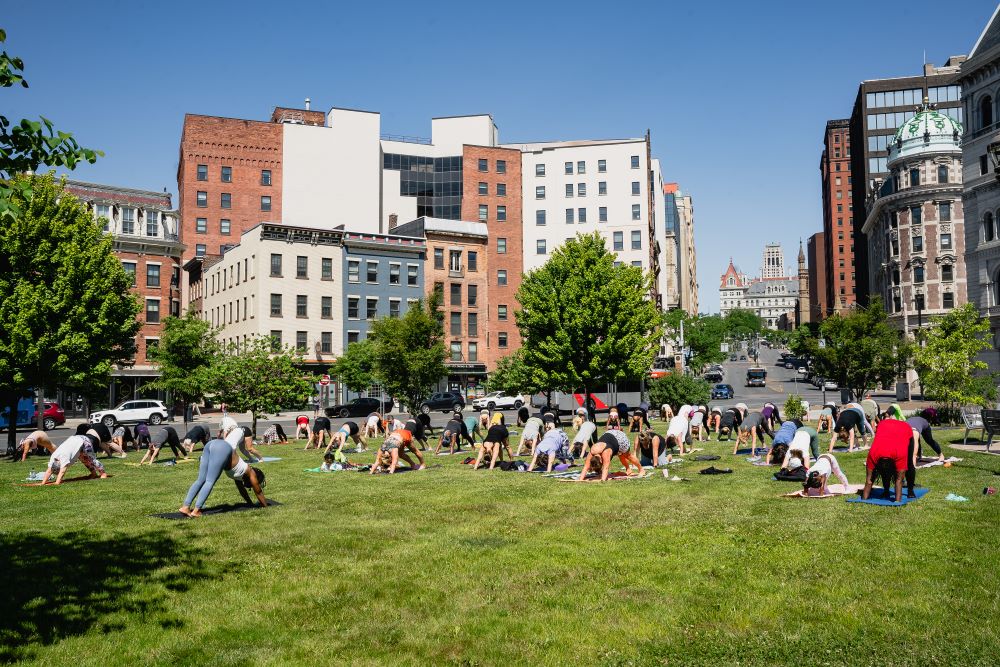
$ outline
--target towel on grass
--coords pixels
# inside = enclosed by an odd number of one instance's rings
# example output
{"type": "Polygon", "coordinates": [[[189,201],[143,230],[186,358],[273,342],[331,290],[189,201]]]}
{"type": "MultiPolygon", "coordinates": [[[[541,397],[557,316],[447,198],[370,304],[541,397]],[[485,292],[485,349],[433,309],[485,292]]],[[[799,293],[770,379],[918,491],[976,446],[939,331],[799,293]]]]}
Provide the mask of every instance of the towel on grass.
{"type": "MultiPolygon", "coordinates": [[[[269,498],[267,507],[263,508],[256,504],[236,503],[225,504],[202,509],[202,516],[213,515],[262,509],[267,509],[273,506],[281,506],[280,502],[269,498]]],[[[179,512],[168,512],[149,515],[152,517],[173,520],[178,520],[191,518],[179,512]]]]}
{"type": "Polygon", "coordinates": [[[868,500],[862,499],[860,495],[849,496],[846,501],[850,503],[861,503],[884,506],[901,506],[920,499],[928,493],[929,489],[925,487],[918,487],[913,490],[917,498],[908,498],[904,489],[902,501],[898,503],[894,501],[894,490],[890,490],[890,497],[887,499],[882,497],[883,489],[879,488],[873,488],[868,500]]]}
{"type": "Polygon", "coordinates": [[[929,468],[938,466],[942,466],[946,463],[955,463],[960,462],[964,459],[952,456],[943,461],[938,460],[937,458],[929,459],[919,459],[916,468],[921,469],[929,468]]]}
{"type": "MultiPolygon", "coordinates": [[[[546,475],[546,476],[555,478],[560,481],[579,482],[601,482],[601,475],[598,473],[589,473],[585,479],[579,480],[579,472],[567,472],[565,473],[546,475]]],[[[638,475],[628,475],[622,471],[613,472],[608,475],[607,481],[617,481],[641,479],[648,479],[652,477],[646,474],[638,475]]]]}
{"type": "Polygon", "coordinates": [[[841,484],[828,484],[827,489],[828,493],[821,495],[810,495],[801,490],[789,493],[783,494],[782,497],[800,498],[810,498],[814,499],[821,498],[828,498],[855,493],[863,488],[863,484],[851,484],[846,487],[841,484]]]}
{"type": "Polygon", "coordinates": [[[853,451],[849,452],[847,447],[835,447],[833,451],[839,453],[853,453],[864,452],[870,449],[870,445],[866,445],[864,446],[856,447],[853,451]]]}
{"type": "Polygon", "coordinates": [[[256,463],[274,462],[282,460],[282,457],[274,457],[266,456],[256,461],[256,463]]]}
{"type": "MultiPolygon", "coordinates": [[[[98,480],[102,478],[98,477],[92,477],[88,474],[70,478],[64,478],[62,481],[63,484],[67,483],[90,480],[98,480]]],[[[38,480],[37,482],[20,484],[20,486],[31,487],[39,487],[44,485],[38,480]]],[[[54,473],[50,478],[49,482],[43,486],[56,486],[54,482],[56,476],[54,473]]],[[[108,478],[112,478],[112,475],[108,474],[108,478]]]]}

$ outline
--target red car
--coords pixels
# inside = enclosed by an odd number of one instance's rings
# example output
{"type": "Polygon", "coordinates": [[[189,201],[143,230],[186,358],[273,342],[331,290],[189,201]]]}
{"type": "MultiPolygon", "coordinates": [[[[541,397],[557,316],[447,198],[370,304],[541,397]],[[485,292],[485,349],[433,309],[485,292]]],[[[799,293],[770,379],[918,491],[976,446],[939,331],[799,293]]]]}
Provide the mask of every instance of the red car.
{"type": "MultiPolygon", "coordinates": [[[[64,424],[66,420],[64,411],[57,403],[51,402],[44,403],[45,409],[43,417],[43,429],[47,431],[64,424]]],[[[34,412],[33,423],[37,423],[37,408],[34,412]]]]}

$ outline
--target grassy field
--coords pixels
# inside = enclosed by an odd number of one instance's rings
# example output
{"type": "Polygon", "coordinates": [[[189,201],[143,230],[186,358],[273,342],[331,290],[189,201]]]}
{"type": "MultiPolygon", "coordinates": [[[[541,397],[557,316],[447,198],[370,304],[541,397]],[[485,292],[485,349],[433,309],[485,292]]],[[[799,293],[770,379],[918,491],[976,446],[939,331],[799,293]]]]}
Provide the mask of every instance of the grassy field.
{"type": "MultiPolygon", "coordinates": [[[[176,509],[196,474],[195,464],[137,469],[114,459],[107,463],[112,479],[30,489],[17,484],[42,461],[0,465],[1,660],[67,664],[470,664],[869,665],[996,665],[1000,498],[982,496],[982,487],[999,483],[1000,459],[952,451],[966,460],[955,467],[918,472],[918,483],[931,488],[929,496],[907,507],[877,507],[832,500],[792,500],[778,497],[796,486],[770,480],[771,472],[731,455],[731,444],[707,443],[706,452],[722,454],[721,462],[681,464],[676,471],[690,482],[668,482],[661,477],[603,484],[563,483],[534,474],[473,471],[455,456],[431,458],[432,470],[389,477],[354,473],[312,474],[302,470],[319,464],[318,456],[291,445],[264,448],[284,460],[267,464],[267,494],[284,504],[276,508],[169,522],[148,515],[176,509]],[[708,464],[735,469],[732,475],[698,476],[708,464]],[[971,498],[967,503],[946,502],[949,491],[971,498]]],[[[839,456],[851,482],[863,482],[863,453],[839,456]]],[[[208,505],[238,501],[232,482],[222,478],[208,505]]],[[[959,439],[955,431],[939,433],[939,440],[959,439]]]]}

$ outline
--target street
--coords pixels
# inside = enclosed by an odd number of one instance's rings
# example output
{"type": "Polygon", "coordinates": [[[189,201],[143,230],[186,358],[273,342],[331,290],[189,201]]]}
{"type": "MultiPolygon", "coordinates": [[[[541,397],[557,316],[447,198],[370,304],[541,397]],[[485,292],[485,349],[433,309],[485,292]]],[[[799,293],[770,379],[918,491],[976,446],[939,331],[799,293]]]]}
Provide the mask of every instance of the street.
{"type": "MultiPolygon", "coordinates": [[[[831,390],[824,392],[803,380],[795,370],[776,366],[780,351],[764,347],[759,350],[758,365],[767,371],[766,387],[745,387],[747,369],[754,365],[753,360],[731,362],[727,360],[721,364],[724,370],[724,383],[732,385],[735,392],[735,398],[727,401],[712,401],[711,405],[732,405],[739,402],[745,403],[752,408],[762,407],[766,402],[771,402],[781,408],[789,394],[794,393],[798,394],[813,407],[821,406],[827,400],[840,402],[840,392],[831,390]]],[[[745,349],[736,353],[738,356],[746,353],[745,349]]]]}

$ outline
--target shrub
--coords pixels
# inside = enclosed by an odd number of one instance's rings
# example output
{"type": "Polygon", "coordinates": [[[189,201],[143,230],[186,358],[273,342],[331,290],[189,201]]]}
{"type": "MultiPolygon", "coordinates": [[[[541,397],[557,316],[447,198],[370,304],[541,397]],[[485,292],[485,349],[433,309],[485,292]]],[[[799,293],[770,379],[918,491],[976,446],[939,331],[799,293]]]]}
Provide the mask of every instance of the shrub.
{"type": "Polygon", "coordinates": [[[649,387],[649,397],[651,405],[658,406],[667,403],[676,411],[681,405],[700,405],[709,403],[711,392],[711,385],[705,380],[676,373],[672,373],[652,381],[649,387]]]}
{"type": "Polygon", "coordinates": [[[783,417],[788,420],[802,419],[805,415],[805,409],[802,402],[802,397],[797,394],[789,394],[786,400],[783,409],[783,417]]]}

